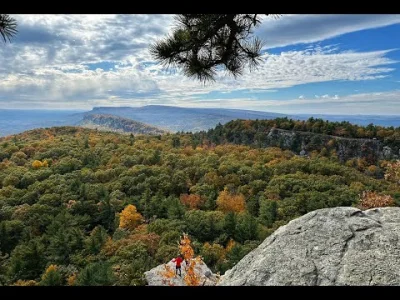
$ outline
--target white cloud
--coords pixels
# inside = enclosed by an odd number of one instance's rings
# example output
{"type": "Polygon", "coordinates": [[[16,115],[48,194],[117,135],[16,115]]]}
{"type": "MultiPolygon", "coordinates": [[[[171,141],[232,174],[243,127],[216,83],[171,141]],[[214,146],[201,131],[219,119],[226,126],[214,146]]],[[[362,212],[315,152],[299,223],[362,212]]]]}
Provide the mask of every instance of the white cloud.
{"type": "MultiPolygon", "coordinates": [[[[70,64],[30,67],[28,71],[12,72],[0,74],[0,92],[4,99],[26,99],[25,95],[29,95],[33,98],[57,101],[70,101],[88,99],[108,98],[112,96],[128,99],[147,97],[168,99],[168,98],[201,96],[213,91],[224,92],[229,92],[241,90],[257,94],[265,91],[291,87],[302,84],[320,82],[369,80],[386,77],[393,68],[387,67],[396,62],[384,56],[391,50],[366,52],[334,52],[318,48],[314,50],[284,52],[280,54],[263,54],[263,62],[257,70],[252,72],[247,72],[238,80],[220,75],[216,83],[204,85],[194,80],[187,78],[178,72],[168,73],[160,65],[151,64],[145,67],[139,62],[132,61],[130,65],[120,66],[111,71],[105,71],[100,68],[89,70],[87,66],[70,64]]],[[[32,60],[42,61],[41,56],[33,56],[32,60]]],[[[321,98],[328,98],[324,94],[321,98]]]]}
{"type": "MultiPolygon", "coordinates": [[[[216,83],[204,85],[177,72],[168,71],[151,61],[148,49],[150,43],[168,33],[173,25],[173,15],[16,15],[19,25],[19,32],[13,43],[0,48],[0,56],[2,60],[0,67],[0,102],[3,106],[34,107],[44,105],[48,107],[80,107],[89,108],[94,105],[131,105],[154,104],[197,105],[203,101],[209,105],[236,105],[229,100],[221,99],[204,100],[208,93],[215,91],[221,92],[228,97],[235,91],[241,91],[256,100],[243,101],[237,100],[238,105],[256,103],[263,93],[275,92],[279,89],[310,83],[337,81],[352,81],[380,79],[390,75],[395,61],[386,57],[390,50],[363,52],[341,52],[337,45],[322,47],[311,47],[302,51],[290,51],[279,54],[263,54],[263,62],[257,70],[251,73],[246,71],[244,75],[237,80],[220,74],[216,83]],[[89,64],[95,64],[95,70],[89,70],[89,64]],[[105,61],[109,66],[109,71],[103,65],[105,61]]],[[[400,15],[289,15],[277,20],[266,19],[257,32],[268,41],[268,47],[317,41],[348,32],[398,23],[400,15]]],[[[336,95],[330,100],[338,100],[340,96],[336,95]]],[[[303,94],[298,100],[306,100],[303,94]]]]}
{"type": "Polygon", "coordinates": [[[319,15],[284,15],[280,18],[276,20],[266,17],[255,33],[266,42],[265,48],[270,48],[291,45],[301,43],[310,43],[320,41],[343,34],[361,30],[386,26],[400,23],[400,15],[378,14],[341,14],[337,14],[331,15],[327,14],[319,15]]]}
{"type": "Polygon", "coordinates": [[[168,103],[168,105],[177,105],[189,107],[229,107],[239,109],[249,109],[269,112],[273,112],[293,114],[309,113],[322,114],[361,115],[400,115],[400,107],[399,103],[400,95],[400,90],[381,93],[364,93],[341,96],[336,95],[328,98],[312,98],[281,100],[283,99],[269,100],[260,99],[254,100],[247,98],[221,99],[205,100],[203,99],[195,102],[179,101],[168,103]]]}
{"type": "Polygon", "coordinates": [[[310,98],[283,100],[260,100],[243,103],[241,108],[245,108],[246,105],[250,105],[255,109],[272,112],[293,113],[310,113],[333,114],[341,114],[380,115],[400,115],[400,90],[393,91],[387,92],[363,93],[346,95],[339,97],[338,95],[315,98],[310,98]]]}
{"type": "MultiPolygon", "coordinates": [[[[213,108],[217,107],[224,108],[246,109],[262,111],[295,114],[305,113],[310,114],[369,115],[400,115],[400,90],[378,93],[366,93],[347,95],[336,97],[337,95],[327,98],[310,98],[282,100],[283,99],[251,99],[247,97],[233,98],[201,99],[195,99],[189,96],[180,98],[176,97],[159,98],[150,96],[145,98],[126,99],[111,95],[110,99],[96,98],[82,100],[78,99],[74,101],[60,103],[51,100],[35,99],[29,99],[29,101],[35,108],[44,106],[50,109],[56,108],[71,109],[75,109],[80,108],[89,109],[94,106],[140,106],[152,104],[169,105],[187,107],[213,108]]],[[[16,100],[11,107],[9,102],[5,102],[1,108],[26,108],[26,101],[22,100],[16,100]]]]}

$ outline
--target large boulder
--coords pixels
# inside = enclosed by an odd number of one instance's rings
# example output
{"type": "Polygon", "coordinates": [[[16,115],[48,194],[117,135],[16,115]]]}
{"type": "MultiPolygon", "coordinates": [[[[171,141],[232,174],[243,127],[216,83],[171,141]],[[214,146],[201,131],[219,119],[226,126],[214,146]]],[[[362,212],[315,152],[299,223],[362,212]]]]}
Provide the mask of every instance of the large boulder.
{"type": "MultiPolygon", "coordinates": [[[[167,264],[163,264],[156,267],[144,273],[147,282],[149,286],[185,286],[187,285],[184,280],[186,273],[187,267],[185,263],[182,263],[181,272],[181,276],[177,275],[170,277],[164,275],[168,273],[167,270],[175,271],[175,264],[171,259],[167,264]]],[[[204,262],[200,262],[195,265],[194,270],[196,275],[199,276],[200,281],[199,285],[206,286],[211,286],[215,285],[219,279],[219,275],[213,274],[211,270],[207,266],[204,262]]]]}
{"type": "Polygon", "coordinates": [[[365,211],[350,207],[339,207],[316,210],[296,219],[281,227],[270,236],[257,248],[244,257],[235,267],[225,273],[218,285],[258,285],[262,286],[275,285],[302,285],[306,286],[321,285],[400,285],[400,207],[370,209],[365,211]]]}

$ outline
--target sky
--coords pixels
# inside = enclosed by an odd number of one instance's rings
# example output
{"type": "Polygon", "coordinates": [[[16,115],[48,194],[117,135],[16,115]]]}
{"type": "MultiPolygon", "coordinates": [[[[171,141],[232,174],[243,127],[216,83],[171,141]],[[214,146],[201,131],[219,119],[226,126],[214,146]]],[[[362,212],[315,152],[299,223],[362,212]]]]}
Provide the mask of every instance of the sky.
{"type": "Polygon", "coordinates": [[[255,34],[264,41],[261,65],[253,71],[246,70],[243,76],[235,79],[224,72],[218,73],[216,81],[205,84],[182,75],[180,71],[167,69],[152,59],[149,52],[149,45],[172,31],[174,24],[174,15],[76,15],[25,15],[12,15],[18,22],[18,33],[11,43],[0,44],[0,108],[19,109],[89,109],[96,106],[125,106],[164,105],[188,107],[208,107],[231,108],[288,113],[387,115],[400,115],[400,15],[350,15],[283,15],[277,19],[264,17],[261,25],[255,30],[255,34]]]}

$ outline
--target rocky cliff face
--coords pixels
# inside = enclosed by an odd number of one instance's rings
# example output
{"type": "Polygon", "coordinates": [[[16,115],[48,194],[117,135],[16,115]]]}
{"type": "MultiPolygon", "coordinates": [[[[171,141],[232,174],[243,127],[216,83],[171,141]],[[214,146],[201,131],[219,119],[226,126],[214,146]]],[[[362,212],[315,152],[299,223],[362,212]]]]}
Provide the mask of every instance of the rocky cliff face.
{"type": "Polygon", "coordinates": [[[129,119],[116,116],[112,115],[102,114],[85,114],[82,120],[79,125],[84,128],[97,129],[103,131],[107,131],[123,133],[142,134],[159,135],[167,133],[165,130],[146,124],[129,119]]]}
{"type": "Polygon", "coordinates": [[[400,157],[400,149],[393,149],[387,146],[383,145],[381,141],[372,139],[364,139],[346,138],[334,136],[319,134],[308,132],[293,131],[274,128],[269,131],[266,140],[266,146],[273,146],[291,150],[300,153],[303,149],[306,153],[315,150],[320,150],[325,147],[326,149],[334,148],[340,160],[345,161],[352,158],[365,158],[375,163],[377,159],[395,159],[400,157]]]}
{"type": "Polygon", "coordinates": [[[286,225],[281,227],[270,236],[257,248],[244,257],[235,267],[225,273],[218,285],[356,285],[400,285],[400,208],[381,208],[364,211],[349,207],[339,207],[316,210],[290,222],[286,225]]]}

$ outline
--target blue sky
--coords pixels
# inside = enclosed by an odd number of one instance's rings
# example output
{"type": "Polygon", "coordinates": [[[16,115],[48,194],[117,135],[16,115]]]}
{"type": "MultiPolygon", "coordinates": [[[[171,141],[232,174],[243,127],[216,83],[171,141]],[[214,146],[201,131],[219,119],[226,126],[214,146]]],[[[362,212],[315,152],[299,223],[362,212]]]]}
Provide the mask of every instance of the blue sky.
{"type": "Polygon", "coordinates": [[[19,23],[19,33],[11,44],[0,44],[0,108],[90,109],[95,106],[137,106],[157,104],[191,107],[215,107],[247,109],[286,113],[367,114],[400,115],[400,15],[284,15],[278,20],[266,17],[254,33],[264,40],[263,60],[258,69],[252,72],[248,71],[237,80],[222,73],[218,75],[217,81],[206,85],[183,76],[179,71],[171,72],[152,60],[148,50],[150,44],[170,32],[174,24],[173,15],[13,15],[19,23]]]}

